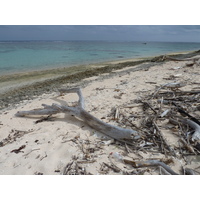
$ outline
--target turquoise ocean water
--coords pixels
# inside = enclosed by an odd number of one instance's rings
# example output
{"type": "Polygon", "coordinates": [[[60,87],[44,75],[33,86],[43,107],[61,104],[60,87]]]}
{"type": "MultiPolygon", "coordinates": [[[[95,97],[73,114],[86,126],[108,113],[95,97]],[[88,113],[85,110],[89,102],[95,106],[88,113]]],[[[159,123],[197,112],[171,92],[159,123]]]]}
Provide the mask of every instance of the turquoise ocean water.
{"type": "Polygon", "coordinates": [[[72,66],[76,65],[96,63],[107,61],[120,60],[132,58],[161,55],[172,52],[191,51],[200,49],[200,43],[184,43],[176,42],[178,43],[162,42],[149,42],[145,43],[139,42],[130,42],[92,41],[24,41],[16,42],[11,41],[9,42],[0,42],[0,75],[7,74],[12,74],[12,73],[29,71],[42,70],[60,67],[72,66]]]}

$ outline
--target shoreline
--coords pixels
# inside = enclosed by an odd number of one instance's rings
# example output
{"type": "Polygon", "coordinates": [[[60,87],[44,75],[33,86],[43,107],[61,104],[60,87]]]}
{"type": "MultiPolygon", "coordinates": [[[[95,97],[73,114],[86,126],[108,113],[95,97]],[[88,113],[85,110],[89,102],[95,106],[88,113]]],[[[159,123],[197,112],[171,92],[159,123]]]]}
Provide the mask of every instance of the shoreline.
{"type": "MultiPolygon", "coordinates": [[[[151,57],[145,57],[137,58],[122,60],[117,60],[108,62],[104,62],[93,64],[83,65],[53,69],[45,70],[30,72],[25,72],[9,75],[0,76],[0,111],[13,106],[24,100],[29,100],[44,93],[49,93],[54,92],[64,84],[85,84],[81,82],[86,78],[97,76],[108,73],[111,73],[116,70],[122,69],[128,67],[133,67],[141,64],[148,63],[157,63],[162,55],[151,57]]],[[[167,55],[174,57],[185,58],[194,56],[199,55],[200,51],[189,51],[185,52],[174,52],[167,55]]]]}
{"type": "Polygon", "coordinates": [[[153,55],[141,57],[133,58],[120,59],[116,59],[108,61],[103,61],[91,63],[84,64],[72,65],[61,67],[50,67],[49,69],[33,70],[27,70],[22,72],[18,72],[16,71],[0,74],[0,83],[2,78],[4,79],[4,77],[7,78],[12,77],[17,78],[15,77],[20,76],[32,74],[38,75],[36,74],[42,74],[54,72],[59,71],[66,71],[67,69],[77,67],[77,68],[81,67],[92,66],[90,65],[97,66],[112,64],[116,64],[125,62],[141,60],[148,59],[152,59],[152,58],[164,55],[170,55],[187,54],[192,53],[197,51],[199,50],[193,51],[187,51],[173,52],[166,54],[153,55]]]}

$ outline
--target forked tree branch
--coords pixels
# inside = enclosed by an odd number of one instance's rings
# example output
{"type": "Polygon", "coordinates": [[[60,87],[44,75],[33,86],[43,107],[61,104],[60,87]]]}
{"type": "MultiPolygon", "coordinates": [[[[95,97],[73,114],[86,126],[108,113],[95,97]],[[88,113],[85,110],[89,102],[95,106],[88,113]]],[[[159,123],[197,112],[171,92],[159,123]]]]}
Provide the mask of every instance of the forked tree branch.
{"type": "Polygon", "coordinates": [[[131,129],[126,129],[106,123],[98,119],[89,113],[84,109],[84,99],[80,88],[75,88],[71,89],[61,89],[59,90],[60,94],[69,93],[76,93],[79,97],[78,104],[76,107],[72,107],[55,104],[50,105],[42,104],[44,108],[27,111],[18,111],[15,116],[22,117],[32,115],[50,115],[60,113],[68,113],[73,115],[79,118],[91,127],[100,132],[112,138],[119,140],[130,139],[134,139],[134,136],[139,136],[138,132],[131,129]]]}

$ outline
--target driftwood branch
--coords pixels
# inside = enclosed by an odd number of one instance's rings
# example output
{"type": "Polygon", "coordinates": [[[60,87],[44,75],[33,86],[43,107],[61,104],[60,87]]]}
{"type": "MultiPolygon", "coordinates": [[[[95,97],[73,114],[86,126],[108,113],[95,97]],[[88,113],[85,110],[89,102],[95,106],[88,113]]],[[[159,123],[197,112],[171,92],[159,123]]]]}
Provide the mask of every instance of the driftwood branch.
{"type": "Polygon", "coordinates": [[[173,171],[170,167],[163,162],[157,160],[153,160],[137,161],[132,161],[124,159],[124,161],[123,159],[124,163],[129,164],[136,168],[145,167],[161,166],[163,168],[170,174],[173,175],[178,175],[177,173],[173,171]]]}
{"type": "Polygon", "coordinates": [[[198,172],[194,170],[189,168],[185,168],[184,171],[185,169],[185,174],[188,175],[199,175],[199,172],[198,172]]]}
{"type": "Polygon", "coordinates": [[[138,132],[130,129],[126,129],[106,123],[98,119],[89,113],[84,109],[84,99],[80,88],[75,88],[71,89],[63,89],[59,90],[60,94],[69,93],[76,93],[79,97],[78,104],[76,107],[72,107],[55,104],[49,105],[44,104],[42,105],[44,108],[27,111],[18,111],[15,116],[22,117],[32,115],[50,115],[60,113],[68,113],[73,115],[77,117],[96,130],[112,138],[119,140],[130,139],[134,139],[134,136],[139,136],[138,132]]]}
{"type": "Polygon", "coordinates": [[[160,175],[172,175],[170,173],[166,171],[163,167],[159,166],[160,175]]]}
{"type": "MultiPolygon", "coordinates": [[[[130,160],[124,159],[122,155],[121,155],[117,152],[111,152],[110,156],[112,156],[108,158],[113,158],[117,161],[123,163],[131,165],[135,168],[148,167],[161,167],[166,171],[167,171],[168,174],[174,175],[178,175],[178,173],[174,172],[168,165],[161,161],[157,160],[148,160],[140,161],[130,160]]],[[[111,162],[111,159],[110,160],[111,162]]]]}
{"type": "Polygon", "coordinates": [[[200,58],[191,58],[183,59],[177,58],[173,58],[169,56],[165,55],[164,58],[169,60],[176,61],[194,61],[194,62],[199,60],[200,58]]]}
{"type": "Polygon", "coordinates": [[[200,124],[199,120],[192,116],[181,108],[180,106],[176,105],[176,103],[174,102],[171,103],[175,106],[176,106],[178,112],[182,115],[189,117],[189,119],[198,124],[199,126],[200,124]]]}
{"type": "Polygon", "coordinates": [[[195,141],[196,140],[200,140],[200,126],[198,124],[191,120],[187,119],[186,120],[182,120],[182,122],[187,124],[192,128],[195,130],[195,131],[192,136],[192,140],[195,141]]]}

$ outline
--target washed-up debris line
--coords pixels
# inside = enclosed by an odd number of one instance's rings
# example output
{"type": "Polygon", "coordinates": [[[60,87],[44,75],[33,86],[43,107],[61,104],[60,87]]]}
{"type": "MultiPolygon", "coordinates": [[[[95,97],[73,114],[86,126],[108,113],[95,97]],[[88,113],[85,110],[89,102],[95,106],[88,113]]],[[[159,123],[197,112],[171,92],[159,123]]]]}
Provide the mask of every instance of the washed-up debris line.
{"type": "Polygon", "coordinates": [[[19,138],[23,137],[24,135],[29,133],[34,131],[32,129],[27,131],[12,129],[9,135],[1,141],[0,142],[0,147],[5,146],[7,144],[13,143],[14,142],[19,138]]]}
{"type": "MultiPolygon", "coordinates": [[[[152,93],[152,91],[136,100],[134,100],[128,104],[120,106],[120,108],[113,109],[111,114],[109,116],[114,120],[118,122],[119,126],[128,126],[133,129],[137,129],[140,133],[141,137],[136,140],[129,141],[125,144],[130,149],[138,153],[148,153],[152,154],[154,153],[162,155],[172,164],[174,160],[181,160],[185,161],[185,166],[189,163],[187,157],[199,158],[200,154],[200,116],[199,118],[200,110],[200,90],[183,91],[179,89],[182,85],[180,83],[176,84],[167,84],[156,89],[152,93]],[[136,106],[140,108],[137,114],[133,115],[131,108],[136,106]],[[172,144],[169,140],[170,135],[176,138],[176,142],[172,144]]],[[[194,169],[190,169],[182,165],[182,172],[175,172],[168,166],[166,161],[145,159],[127,160],[121,157],[118,161],[126,164],[131,165],[135,168],[145,168],[149,171],[149,167],[155,167],[159,168],[158,173],[163,174],[170,174],[174,175],[179,174],[199,174],[200,170],[199,166],[194,169]]],[[[116,158],[116,155],[112,157],[116,158]]]]}

